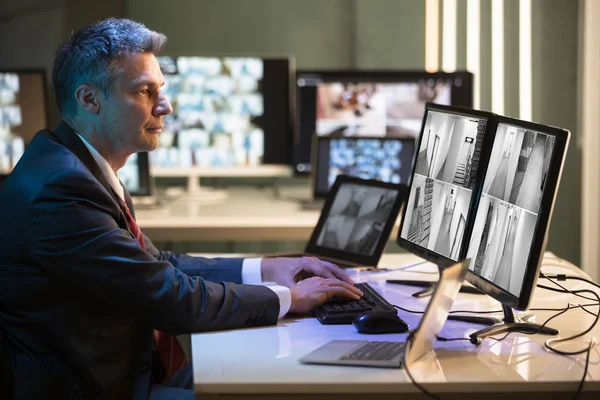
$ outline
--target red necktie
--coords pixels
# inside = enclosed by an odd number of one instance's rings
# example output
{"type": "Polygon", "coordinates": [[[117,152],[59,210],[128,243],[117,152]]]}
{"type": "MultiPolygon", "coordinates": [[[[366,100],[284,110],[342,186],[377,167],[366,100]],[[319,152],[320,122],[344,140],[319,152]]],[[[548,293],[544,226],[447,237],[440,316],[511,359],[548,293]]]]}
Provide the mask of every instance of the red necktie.
{"type": "MultiPolygon", "coordinates": [[[[165,378],[169,377],[183,368],[186,364],[186,358],[183,349],[177,339],[173,336],[157,330],[153,330],[153,336],[154,344],[162,362],[166,374],[165,378]]],[[[143,239],[143,235],[136,222],[129,210],[125,202],[120,201],[121,208],[125,215],[129,230],[136,238],[142,249],[146,249],[143,239]]]]}

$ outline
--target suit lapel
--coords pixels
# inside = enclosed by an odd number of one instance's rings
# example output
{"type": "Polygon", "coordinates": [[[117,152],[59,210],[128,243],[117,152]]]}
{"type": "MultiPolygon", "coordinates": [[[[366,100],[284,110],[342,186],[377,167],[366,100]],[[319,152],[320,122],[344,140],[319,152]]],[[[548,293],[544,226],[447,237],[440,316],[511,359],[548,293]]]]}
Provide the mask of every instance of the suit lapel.
{"type": "Polygon", "coordinates": [[[114,196],[114,192],[104,174],[85,145],[72,128],[63,121],[61,121],[54,133],[54,135],[59,141],[62,144],[75,154],[102,185],[108,191],[114,196]]]}
{"type": "MultiPolygon", "coordinates": [[[[112,196],[116,204],[115,205],[120,211],[121,217],[118,222],[120,226],[127,227],[126,218],[121,209],[120,205],[120,200],[108,181],[105,175],[96,162],[86,146],[71,127],[62,120],[55,131],[51,132],[58,142],[66,147],[75,154],[101,184],[112,196]]],[[[131,200],[129,194],[125,190],[126,196],[126,200],[129,196],[128,207],[131,200]]]]}

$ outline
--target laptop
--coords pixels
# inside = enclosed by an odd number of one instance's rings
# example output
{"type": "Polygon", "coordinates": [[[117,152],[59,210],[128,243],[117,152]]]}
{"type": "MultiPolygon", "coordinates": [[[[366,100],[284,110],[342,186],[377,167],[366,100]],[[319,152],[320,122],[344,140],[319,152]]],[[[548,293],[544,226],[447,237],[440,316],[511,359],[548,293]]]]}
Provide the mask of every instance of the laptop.
{"type": "Polygon", "coordinates": [[[465,277],[470,261],[467,259],[442,270],[439,281],[429,302],[418,327],[410,333],[406,341],[335,340],[328,343],[301,358],[300,362],[308,364],[317,364],[338,365],[401,368],[405,362],[411,365],[433,349],[434,344],[448,316],[453,302],[465,277]]]}
{"type": "Polygon", "coordinates": [[[303,252],[299,253],[277,253],[269,256],[286,256],[291,257],[310,256],[334,263],[343,268],[367,267],[372,268],[376,266],[388,242],[391,231],[398,217],[401,206],[405,203],[408,186],[369,179],[363,179],[346,175],[338,175],[328,194],[319,219],[303,252]]]}

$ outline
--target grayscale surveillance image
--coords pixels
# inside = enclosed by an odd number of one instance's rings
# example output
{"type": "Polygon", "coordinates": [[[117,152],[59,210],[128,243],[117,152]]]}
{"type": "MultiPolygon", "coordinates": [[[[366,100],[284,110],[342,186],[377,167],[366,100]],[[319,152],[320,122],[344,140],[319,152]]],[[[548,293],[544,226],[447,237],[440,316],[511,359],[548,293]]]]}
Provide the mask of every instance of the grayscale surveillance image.
{"type": "Polygon", "coordinates": [[[398,190],[370,187],[365,187],[355,184],[344,184],[339,188],[321,232],[316,242],[318,246],[365,255],[373,255],[376,245],[390,216],[395,200],[399,194],[398,190]]]}
{"type": "Polygon", "coordinates": [[[490,159],[483,190],[484,193],[535,213],[537,213],[544,188],[555,138],[549,135],[528,130],[520,129],[499,123],[490,159]]]}
{"type": "Polygon", "coordinates": [[[458,260],[471,198],[471,190],[415,174],[408,202],[401,233],[401,237],[411,242],[434,251],[439,254],[454,260],[458,260]]]}
{"type": "Polygon", "coordinates": [[[506,202],[485,194],[481,197],[467,256],[472,259],[469,269],[480,276],[515,295],[519,296],[532,241],[537,218],[537,214],[535,214],[506,202]]]}
{"type": "Polygon", "coordinates": [[[464,116],[439,112],[429,111],[423,130],[422,139],[417,157],[417,161],[414,174],[418,174],[467,188],[472,189],[474,184],[477,167],[480,155],[480,149],[486,126],[486,121],[464,116]]]}

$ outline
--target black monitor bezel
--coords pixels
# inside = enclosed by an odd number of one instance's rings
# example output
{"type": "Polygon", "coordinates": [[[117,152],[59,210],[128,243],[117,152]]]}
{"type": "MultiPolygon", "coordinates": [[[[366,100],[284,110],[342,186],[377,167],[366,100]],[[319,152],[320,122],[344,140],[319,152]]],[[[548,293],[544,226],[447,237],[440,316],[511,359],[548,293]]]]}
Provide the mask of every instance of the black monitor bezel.
{"type": "Polygon", "coordinates": [[[396,223],[399,212],[406,200],[407,190],[407,186],[402,184],[397,184],[384,182],[372,179],[363,179],[346,175],[338,175],[330,190],[317,223],[305,248],[305,252],[309,254],[318,254],[321,256],[341,260],[351,260],[355,265],[376,266],[389,240],[390,235],[393,228],[396,223]],[[367,187],[398,190],[398,195],[392,208],[390,216],[385,225],[379,240],[372,255],[370,256],[318,246],[316,243],[326,221],[340,186],[344,184],[355,184],[367,187]]]}
{"type": "Polygon", "coordinates": [[[384,137],[362,136],[348,136],[344,137],[334,136],[319,136],[315,134],[313,138],[314,143],[311,158],[311,169],[310,176],[313,198],[317,199],[326,197],[330,189],[323,191],[319,190],[317,177],[320,171],[320,168],[325,168],[329,171],[329,166],[320,166],[318,154],[322,143],[335,139],[360,140],[362,139],[386,141],[392,140],[405,142],[409,142],[413,147],[413,160],[411,160],[411,166],[414,159],[415,151],[415,145],[416,141],[414,138],[402,137],[384,137]]]}
{"type": "MultiPolygon", "coordinates": [[[[540,210],[536,223],[530,251],[526,266],[523,282],[519,296],[517,296],[476,274],[469,269],[466,276],[466,280],[487,294],[505,305],[518,310],[526,310],[529,306],[537,281],[547,241],[551,218],[559,186],[570,137],[570,131],[564,129],[535,123],[502,116],[495,116],[496,124],[505,124],[539,132],[555,137],[555,143],[548,169],[547,182],[554,182],[554,185],[545,185],[540,204],[540,210]]],[[[487,163],[483,169],[482,184],[488,165],[487,163]]],[[[494,130],[494,134],[489,136],[495,137],[496,130],[494,130]]],[[[470,243],[470,236],[465,242],[470,243]]],[[[476,210],[473,210],[474,218],[476,210]]],[[[470,232],[472,234],[472,225],[470,232]]]]}
{"type": "MultiPolygon", "coordinates": [[[[393,83],[416,82],[420,80],[462,78],[464,89],[460,90],[454,98],[456,91],[452,91],[452,106],[469,108],[473,106],[474,90],[474,77],[471,72],[464,70],[452,72],[428,72],[424,70],[297,70],[294,85],[296,93],[296,106],[295,110],[293,168],[296,175],[308,175],[309,171],[298,170],[298,165],[308,163],[299,160],[297,150],[304,135],[314,134],[314,128],[304,128],[302,122],[302,100],[303,86],[298,85],[298,80],[304,76],[316,79],[321,79],[325,82],[362,82],[393,83]]],[[[312,158],[308,164],[312,167],[312,158]]]]}
{"type": "Polygon", "coordinates": [[[281,132],[278,134],[287,138],[283,146],[277,146],[265,140],[261,165],[290,165],[293,163],[294,139],[294,132],[296,124],[296,106],[295,79],[296,75],[295,60],[295,56],[291,54],[232,53],[206,52],[169,52],[165,51],[155,55],[158,57],[170,57],[174,58],[181,57],[192,57],[223,58],[227,57],[236,58],[259,58],[263,60],[276,61],[287,61],[288,67],[288,77],[287,114],[286,132],[281,132]],[[270,145],[274,146],[272,153],[283,154],[283,160],[265,160],[265,148],[270,145]]]}
{"type": "Polygon", "coordinates": [[[138,190],[131,190],[127,189],[130,195],[138,197],[145,196],[152,196],[153,192],[150,169],[148,152],[141,152],[137,153],[137,157],[138,177],[139,181],[138,190]]]}
{"type": "MultiPolygon", "coordinates": [[[[415,169],[422,140],[425,126],[429,111],[449,113],[476,118],[487,118],[486,129],[482,146],[482,152],[481,159],[489,158],[489,152],[493,143],[493,138],[490,132],[495,132],[496,128],[496,121],[493,114],[489,112],[453,106],[448,106],[431,103],[427,103],[422,122],[420,133],[415,143],[415,153],[411,169],[412,172],[408,183],[407,200],[411,193],[415,169]]],[[[424,259],[435,264],[441,268],[445,268],[458,262],[449,258],[402,238],[401,234],[405,217],[408,208],[404,206],[401,216],[396,242],[399,246],[424,259]]],[[[465,229],[466,235],[465,235],[458,259],[462,260],[465,258],[475,218],[475,213],[482,188],[485,169],[478,167],[476,175],[470,203],[467,214],[467,219],[465,229]]]]}

